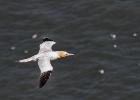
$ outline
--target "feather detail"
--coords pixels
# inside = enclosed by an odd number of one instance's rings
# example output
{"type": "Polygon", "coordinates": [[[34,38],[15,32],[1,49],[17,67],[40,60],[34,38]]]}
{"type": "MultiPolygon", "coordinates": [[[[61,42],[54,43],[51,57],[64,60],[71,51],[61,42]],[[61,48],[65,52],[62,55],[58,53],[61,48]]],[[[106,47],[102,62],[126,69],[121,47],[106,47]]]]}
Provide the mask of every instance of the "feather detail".
{"type": "Polygon", "coordinates": [[[41,73],[40,77],[40,81],[39,88],[42,88],[45,84],[49,78],[52,72],[53,71],[49,71],[41,73]]]}

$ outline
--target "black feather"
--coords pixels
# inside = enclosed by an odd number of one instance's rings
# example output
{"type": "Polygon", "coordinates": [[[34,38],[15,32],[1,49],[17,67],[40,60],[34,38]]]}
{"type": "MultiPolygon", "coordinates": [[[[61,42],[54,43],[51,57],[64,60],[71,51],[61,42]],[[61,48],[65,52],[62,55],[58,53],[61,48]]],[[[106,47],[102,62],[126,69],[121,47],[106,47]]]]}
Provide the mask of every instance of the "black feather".
{"type": "Polygon", "coordinates": [[[40,77],[40,81],[39,88],[42,88],[45,84],[49,78],[52,72],[53,71],[49,71],[41,73],[40,77]]]}
{"type": "Polygon", "coordinates": [[[43,42],[48,41],[52,41],[54,40],[47,38],[49,37],[44,37],[43,40],[43,42]]]}

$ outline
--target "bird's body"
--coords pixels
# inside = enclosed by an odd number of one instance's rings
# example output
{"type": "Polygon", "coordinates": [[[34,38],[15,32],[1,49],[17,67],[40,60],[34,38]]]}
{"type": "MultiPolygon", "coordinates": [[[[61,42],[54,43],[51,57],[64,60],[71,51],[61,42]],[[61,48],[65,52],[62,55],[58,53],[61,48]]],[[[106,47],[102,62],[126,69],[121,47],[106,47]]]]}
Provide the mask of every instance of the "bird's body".
{"type": "Polygon", "coordinates": [[[34,61],[38,61],[38,64],[41,72],[40,79],[40,84],[39,86],[40,88],[43,87],[49,78],[49,77],[51,74],[53,70],[53,68],[51,64],[52,59],[53,60],[57,60],[56,59],[72,55],[74,54],[71,54],[65,51],[52,51],[52,47],[55,43],[55,42],[47,38],[47,40],[45,37],[45,41],[41,44],[40,43],[40,48],[39,53],[29,58],[21,60],[19,60],[20,63],[25,62],[34,61]]]}

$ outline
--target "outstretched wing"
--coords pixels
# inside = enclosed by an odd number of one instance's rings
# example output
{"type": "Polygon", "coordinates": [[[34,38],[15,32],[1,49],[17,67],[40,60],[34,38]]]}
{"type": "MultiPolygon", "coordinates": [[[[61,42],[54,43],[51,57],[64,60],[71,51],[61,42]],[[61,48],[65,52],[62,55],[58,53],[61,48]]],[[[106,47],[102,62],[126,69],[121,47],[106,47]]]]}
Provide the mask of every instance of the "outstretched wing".
{"type": "Polygon", "coordinates": [[[49,78],[52,72],[53,71],[49,71],[41,73],[40,78],[39,88],[42,88],[45,84],[49,78]]]}
{"type": "Polygon", "coordinates": [[[44,58],[40,58],[38,61],[38,63],[41,73],[40,78],[40,82],[39,87],[42,88],[45,84],[49,78],[51,73],[53,69],[53,68],[50,62],[50,59],[46,57],[42,57],[44,58]]]}
{"type": "Polygon", "coordinates": [[[40,43],[40,48],[39,53],[44,52],[52,51],[52,46],[56,43],[53,41],[47,41],[43,42],[41,45],[40,43]]]}

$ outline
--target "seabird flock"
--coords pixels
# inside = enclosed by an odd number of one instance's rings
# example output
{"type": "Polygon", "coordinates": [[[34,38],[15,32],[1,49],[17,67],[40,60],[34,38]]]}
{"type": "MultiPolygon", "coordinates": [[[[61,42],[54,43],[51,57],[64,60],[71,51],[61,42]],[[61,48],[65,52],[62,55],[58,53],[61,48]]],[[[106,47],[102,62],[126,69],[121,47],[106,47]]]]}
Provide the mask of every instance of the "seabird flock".
{"type": "Polygon", "coordinates": [[[65,57],[69,56],[74,55],[74,54],[66,52],[67,51],[54,51],[53,52],[52,47],[56,42],[53,41],[53,40],[46,37],[44,38],[43,39],[43,43],[40,44],[40,49],[38,53],[38,54],[35,55],[29,58],[25,59],[19,60],[20,63],[24,63],[32,61],[37,61],[38,63],[39,68],[41,72],[40,79],[39,88],[42,88],[45,84],[49,78],[53,70],[53,68],[51,64],[52,59],[53,60],[57,60],[56,59],[65,57]]]}

